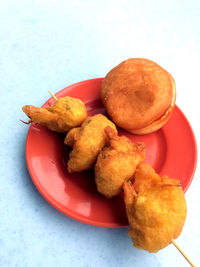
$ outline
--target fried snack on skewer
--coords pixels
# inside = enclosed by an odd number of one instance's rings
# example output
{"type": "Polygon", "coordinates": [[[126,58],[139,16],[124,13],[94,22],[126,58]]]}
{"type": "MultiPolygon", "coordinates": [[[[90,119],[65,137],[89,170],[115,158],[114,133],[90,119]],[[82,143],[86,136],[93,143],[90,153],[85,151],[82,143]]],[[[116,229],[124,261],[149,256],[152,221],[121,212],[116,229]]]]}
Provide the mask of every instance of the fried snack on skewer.
{"type": "Polygon", "coordinates": [[[160,177],[149,164],[145,163],[139,164],[135,174],[135,186],[134,190],[129,181],[124,183],[124,194],[127,214],[130,226],[129,235],[131,236],[134,246],[140,249],[144,249],[150,252],[156,252],[170,244],[172,240],[177,238],[181,233],[186,217],[187,210],[185,198],[179,181],[170,178],[166,176],[160,177]]]}
{"type": "Polygon", "coordinates": [[[123,183],[128,179],[133,176],[137,165],[144,160],[145,156],[145,147],[143,143],[139,143],[133,144],[128,138],[124,136],[118,136],[114,130],[108,126],[105,130],[109,140],[109,146],[103,148],[98,157],[95,167],[95,181],[97,186],[97,190],[108,198],[114,197],[119,194],[122,190],[123,183]]]}
{"type": "Polygon", "coordinates": [[[31,122],[34,122],[46,127],[51,130],[57,132],[61,133],[65,133],[67,132],[74,127],[76,127],[80,126],[83,121],[87,118],[87,113],[86,108],[83,102],[79,99],[74,98],[66,96],[58,99],[56,101],[52,106],[44,108],[41,108],[30,105],[25,105],[22,109],[27,116],[31,119],[31,122]]]}
{"type": "Polygon", "coordinates": [[[97,156],[101,150],[107,143],[107,137],[104,130],[109,125],[113,130],[117,132],[115,125],[102,114],[98,114],[91,117],[88,117],[86,121],[79,128],[75,128],[69,131],[65,139],[64,143],[68,145],[73,147],[72,151],[70,154],[70,158],[68,162],[68,170],[70,173],[74,172],[78,172],[89,169],[92,167],[96,160],[97,156]]]}

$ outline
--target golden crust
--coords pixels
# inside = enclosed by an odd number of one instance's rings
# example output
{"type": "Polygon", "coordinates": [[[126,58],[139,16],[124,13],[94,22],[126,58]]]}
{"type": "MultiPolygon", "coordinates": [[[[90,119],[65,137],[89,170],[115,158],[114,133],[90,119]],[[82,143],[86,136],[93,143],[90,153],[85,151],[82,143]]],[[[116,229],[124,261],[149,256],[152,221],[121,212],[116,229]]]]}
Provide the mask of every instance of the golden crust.
{"type": "Polygon", "coordinates": [[[141,163],[136,170],[135,179],[135,190],[129,182],[125,182],[124,186],[125,200],[127,214],[131,228],[129,232],[135,247],[146,250],[150,252],[156,252],[171,243],[171,240],[177,238],[181,233],[186,217],[187,209],[184,194],[181,188],[180,182],[178,180],[172,179],[166,176],[160,177],[148,163],[141,163]]]}
{"type": "Polygon", "coordinates": [[[134,134],[140,134],[138,135],[146,134],[154,132],[158,130],[162,127],[164,126],[171,116],[175,106],[176,96],[176,89],[174,80],[172,76],[171,77],[171,78],[173,86],[173,94],[171,103],[167,111],[158,119],[153,122],[149,125],[143,128],[139,129],[135,129],[127,130],[130,132],[134,134]]]}
{"type": "Polygon", "coordinates": [[[23,106],[22,110],[31,120],[32,121],[46,127],[51,130],[56,132],[65,133],[74,127],[78,127],[87,117],[87,113],[86,108],[83,102],[79,99],[74,98],[70,97],[66,96],[68,97],[63,97],[58,99],[52,106],[45,108],[40,108],[33,106],[29,105],[23,106]]]}
{"type": "Polygon", "coordinates": [[[170,107],[172,101],[173,93],[175,86],[173,79],[169,73],[157,64],[147,59],[135,58],[131,58],[121,63],[108,73],[102,82],[101,91],[101,99],[111,119],[119,126],[131,132],[139,130],[149,126],[154,122],[162,117],[170,107]]]}
{"type": "Polygon", "coordinates": [[[98,114],[91,117],[88,117],[86,121],[79,128],[75,128],[69,131],[65,139],[64,143],[70,146],[74,146],[70,154],[70,158],[68,162],[68,170],[71,174],[71,172],[78,172],[89,169],[93,166],[100,151],[106,145],[107,141],[107,137],[104,130],[108,125],[117,132],[115,125],[102,114],[98,114]]]}
{"type": "Polygon", "coordinates": [[[132,177],[135,171],[136,167],[140,162],[144,160],[145,154],[145,147],[143,143],[139,143],[133,144],[127,137],[123,136],[118,136],[114,130],[109,127],[106,127],[105,131],[109,139],[109,145],[102,150],[98,156],[97,161],[95,167],[95,181],[97,186],[97,190],[108,198],[113,197],[117,195],[121,192],[124,181],[132,177]]]}

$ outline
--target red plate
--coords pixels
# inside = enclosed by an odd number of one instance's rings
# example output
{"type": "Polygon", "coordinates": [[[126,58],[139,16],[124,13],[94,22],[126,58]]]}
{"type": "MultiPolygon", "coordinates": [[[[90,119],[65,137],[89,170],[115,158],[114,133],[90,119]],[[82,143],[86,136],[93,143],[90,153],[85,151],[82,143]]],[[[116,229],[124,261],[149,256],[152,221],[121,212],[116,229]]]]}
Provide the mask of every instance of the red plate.
{"type": "MultiPolygon", "coordinates": [[[[123,199],[123,194],[110,200],[97,192],[94,180],[93,170],[73,174],[69,174],[66,167],[67,155],[67,148],[63,145],[64,136],[50,131],[39,125],[32,124],[27,135],[26,150],[26,158],[29,171],[34,183],[44,198],[60,211],[69,216],[75,219],[88,224],[104,227],[119,227],[128,226],[123,199]]],[[[138,136],[130,134],[122,130],[119,130],[120,134],[126,135],[134,142],[141,141],[145,143],[147,152],[146,161],[150,163],[158,173],[167,175],[180,180],[184,191],[187,190],[191,182],[196,168],[197,152],[196,144],[194,134],[188,121],[178,107],[175,107],[172,116],[166,125],[160,130],[154,133],[143,136],[138,136]]],[[[55,95],[58,97],[70,96],[79,98],[85,102],[89,114],[106,113],[99,98],[99,91],[102,78],[98,78],[77,83],[62,90],[55,95]]],[[[51,98],[42,106],[45,107],[52,104],[55,101],[51,98]]]]}

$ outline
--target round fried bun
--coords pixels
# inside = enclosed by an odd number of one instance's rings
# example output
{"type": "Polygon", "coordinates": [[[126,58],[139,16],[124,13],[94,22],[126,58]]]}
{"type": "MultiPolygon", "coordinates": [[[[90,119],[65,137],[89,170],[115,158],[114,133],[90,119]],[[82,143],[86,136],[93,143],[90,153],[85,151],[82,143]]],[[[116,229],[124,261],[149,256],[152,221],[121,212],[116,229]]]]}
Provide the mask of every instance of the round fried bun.
{"type": "Polygon", "coordinates": [[[111,119],[120,127],[132,133],[139,134],[144,134],[154,132],[163,126],[168,120],[175,105],[176,94],[175,83],[171,75],[155,62],[146,59],[136,58],[131,58],[121,63],[110,71],[103,80],[101,88],[101,99],[111,119]]]}

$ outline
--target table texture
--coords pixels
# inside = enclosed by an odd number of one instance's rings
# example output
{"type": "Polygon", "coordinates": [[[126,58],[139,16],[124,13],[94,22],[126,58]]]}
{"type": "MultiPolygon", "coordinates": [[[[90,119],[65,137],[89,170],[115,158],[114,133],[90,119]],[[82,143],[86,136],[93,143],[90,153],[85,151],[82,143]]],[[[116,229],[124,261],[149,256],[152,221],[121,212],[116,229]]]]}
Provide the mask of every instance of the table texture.
{"type": "MultiPolygon", "coordinates": [[[[27,120],[20,107],[26,104],[40,106],[49,98],[48,89],[55,93],[69,85],[82,80],[99,77],[104,77],[109,70],[122,61],[131,57],[141,57],[150,59],[158,63],[170,72],[175,79],[177,88],[177,103],[190,122],[195,134],[198,147],[200,143],[200,106],[199,102],[200,90],[199,80],[200,74],[200,1],[175,0],[161,1],[103,0],[99,1],[85,0],[66,1],[62,0],[31,0],[5,1],[1,0],[0,5],[0,114],[1,118],[0,137],[0,266],[15,267],[13,266],[26,267],[38,266],[42,267],[67,266],[84,267],[149,266],[190,266],[172,244],[157,253],[153,254],[134,248],[127,233],[128,228],[109,229],[91,226],[76,221],[62,214],[45,201],[33,184],[28,172],[25,159],[25,144],[28,127],[20,122],[21,119],[27,120]]],[[[200,192],[199,167],[198,161],[194,179],[186,194],[186,199],[188,208],[187,219],[181,235],[176,241],[199,267],[200,265],[200,192]]]]}

